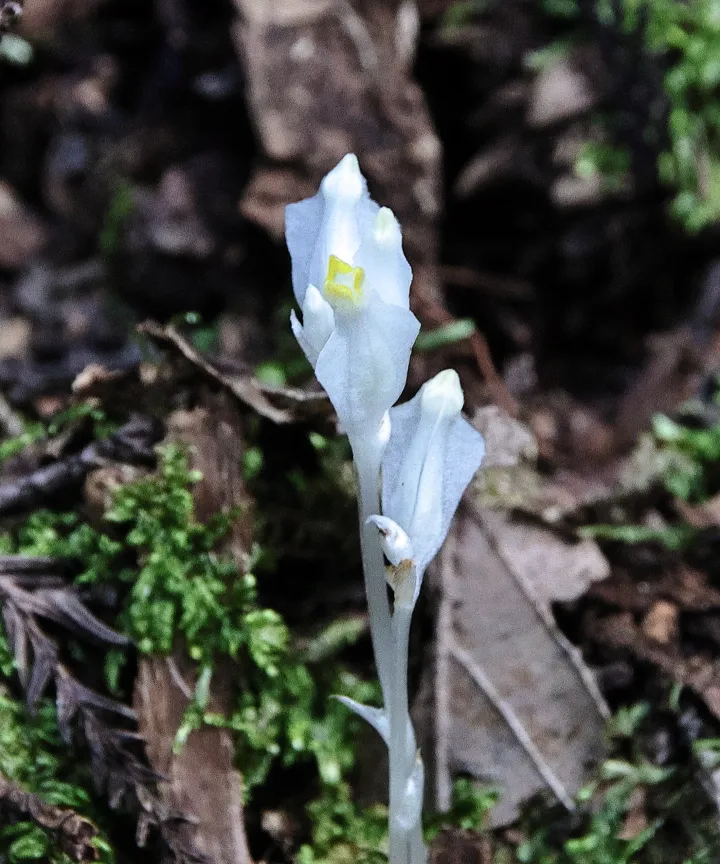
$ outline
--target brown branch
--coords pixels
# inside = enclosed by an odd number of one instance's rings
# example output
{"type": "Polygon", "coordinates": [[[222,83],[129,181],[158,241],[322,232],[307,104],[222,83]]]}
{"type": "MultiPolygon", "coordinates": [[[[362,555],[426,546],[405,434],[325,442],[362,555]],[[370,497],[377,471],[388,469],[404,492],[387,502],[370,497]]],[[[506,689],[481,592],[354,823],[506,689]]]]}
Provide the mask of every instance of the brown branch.
{"type": "Polygon", "coordinates": [[[25,792],[0,773],[0,821],[30,821],[49,834],[60,849],[76,862],[89,862],[98,860],[98,851],[92,843],[93,838],[98,835],[98,830],[92,822],[69,809],[62,809],[47,803],[35,794],[25,792]]]}

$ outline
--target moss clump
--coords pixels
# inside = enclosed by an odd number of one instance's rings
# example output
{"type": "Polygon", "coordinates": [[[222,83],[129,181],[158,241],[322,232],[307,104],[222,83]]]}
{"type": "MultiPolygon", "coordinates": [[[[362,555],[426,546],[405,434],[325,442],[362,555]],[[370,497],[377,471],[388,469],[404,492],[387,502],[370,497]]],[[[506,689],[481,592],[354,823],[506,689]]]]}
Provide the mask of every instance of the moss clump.
{"type": "MultiPolygon", "coordinates": [[[[357,724],[344,707],[328,698],[335,692],[366,700],[376,696],[375,687],[331,664],[310,665],[291,643],[289,631],[278,612],[258,605],[255,576],[250,572],[240,573],[231,558],[212,551],[229,527],[233,515],[221,515],[204,525],[194,518],[192,486],[200,476],[189,469],[186,453],[175,445],[160,448],[157,473],[119,489],[105,518],[109,534],[88,525],[75,513],[40,511],[30,516],[18,529],[0,539],[1,552],[76,559],[80,567],[77,584],[106,583],[128,587],[115,627],[131,637],[143,654],[168,654],[179,637],[201,668],[195,697],[178,732],[176,746],[181,746],[191,731],[204,723],[226,726],[236,732],[237,756],[247,792],[265,779],[275,760],[286,766],[305,761],[316,763],[322,785],[338,785],[355,760],[352,741],[357,724]],[[234,707],[228,717],[206,711],[210,681],[220,658],[234,661],[237,677],[234,707]]],[[[112,651],[107,666],[110,687],[116,688],[123,655],[112,651]]],[[[0,651],[0,661],[8,668],[11,659],[0,651]]]]}

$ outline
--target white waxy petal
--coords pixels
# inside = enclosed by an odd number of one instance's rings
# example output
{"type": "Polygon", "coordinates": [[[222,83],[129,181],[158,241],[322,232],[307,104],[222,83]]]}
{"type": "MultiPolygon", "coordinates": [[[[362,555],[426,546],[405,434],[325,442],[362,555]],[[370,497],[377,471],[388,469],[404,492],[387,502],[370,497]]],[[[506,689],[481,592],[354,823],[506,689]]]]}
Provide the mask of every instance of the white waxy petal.
{"type": "Polygon", "coordinates": [[[290,323],[292,332],[308,360],[314,366],[318,358],[314,356],[314,351],[312,345],[306,338],[303,326],[297,317],[295,310],[291,310],[290,317],[290,323]]]}
{"type": "Polygon", "coordinates": [[[320,354],[316,367],[316,376],[332,401],[343,428],[350,434],[359,427],[377,429],[389,408],[397,401],[405,384],[411,349],[419,331],[419,322],[409,310],[387,304],[375,297],[361,313],[348,315],[338,312],[335,316],[335,330],[320,354]]]}
{"type": "Polygon", "coordinates": [[[331,255],[352,266],[368,221],[372,219],[379,208],[370,198],[355,155],[349,154],[323,179],[320,190],[315,196],[287,206],[285,219],[286,239],[291,258],[293,290],[302,308],[309,283],[322,290],[327,278],[331,255]]]}
{"type": "Polygon", "coordinates": [[[287,240],[291,255],[294,292],[302,310],[302,324],[293,316],[292,329],[335,408],[342,428],[351,435],[362,429],[364,434],[375,434],[391,406],[398,400],[406,381],[410,353],[420,327],[409,307],[410,268],[403,254],[400,227],[391,212],[372,201],[355,157],[349,154],[324,178],[317,196],[287,207],[286,224],[287,240]]]}
{"type": "Polygon", "coordinates": [[[320,194],[287,206],[285,212],[285,231],[287,244],[291,258],[291,270],[293,289],[298,304],[302,308],[308,286],[311,282],[311,265],[315,256],[323,218],[324,202],[320,194]]]}
{"type": "Polygon", "coordinates": [[[422,389],[421,404],[424,413],[444,417],[454,418],[460,414],[464,404],[464,396],[457,372],[451,368],[439,373],[427,382],[422,389]]]}
{"type": "Polygon", "coordinates": [[[317,259],[312,262],[311,281],[320,286],[326,283],[331,256],[351,267],[361,242],[361,228],[356,211],[357,205],[364,197],[369,199],[365,182],[354,154],[348,154],[340,162],[323,180],[320,187],[320,193],[325,203],[319,243],[316,250],[317,259]]]}
{"type": "Polygon", "coordinates": [[[318,356],[327,343],[334,329],[334,314],[329,304],[325,301],[317,288],[312,284],[308,286],[303,305],[303,325],[304,337],[311,350],[312,356],[307,356],[314,368],[316,366],[318,356]]]}
{"type": "Polygon", "coordinates": [[[320,189],[326,200],[340,199],[344,198],[351,201],[359,199],[367,187],[359,167],[359,163],[355,154],[348,154],[321,180],[320,189]]]}
{"type": "Polygon", "coordinates": [[[387,303],[409,309],[409,296],[412,279],[412,271],[402,250],[402,237],[399,223],[390,209],[383,206],[378,212],[374,219],[371,231],[364,237],[355,260],[357,265],[363,267],[368,286],[387,303]]]}
{"type": "Polygon", "coordinates": [[[384,456],[382,470],[382,514],[395,520],[407,533],[413,546],[418,572],[422,572],[441,546],[465,488],[480,465],[484,454],[483,438],[461,415],[462,393],[455,373],[441,373],[423,387],[411,401],[391,410],[392,433],[384,456]]]}

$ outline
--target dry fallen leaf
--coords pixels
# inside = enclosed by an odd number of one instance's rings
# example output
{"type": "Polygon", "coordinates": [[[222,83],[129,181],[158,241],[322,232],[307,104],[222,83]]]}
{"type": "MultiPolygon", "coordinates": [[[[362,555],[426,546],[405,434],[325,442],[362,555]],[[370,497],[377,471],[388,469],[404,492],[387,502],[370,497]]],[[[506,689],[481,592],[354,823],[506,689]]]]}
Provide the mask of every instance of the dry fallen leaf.
{"type": "MultiPolygon", "coordinates": [[[[519,803],[545,788],[571,809],[573,795],[585,781],[587,768],[601,756],[607,708],[590,670],[554,622],[549,604],[552,599],[578,597],[592,581],[608,575],[607,564],[594,543],[572,544],[546,528],[512,522],[507,512],[485,508],[468,499],[462,505],[435,571],[436,621],[432,660],[425,672],[417,707],[435,805],[444,810],[450,803],[452,777],[461,773],[500,787],[503,796],[492,814],[494,824],[505,824],[516,817],[519,803]]],[[[518,455],[528,448],[526,437],[516,433],[518,455]]],[[[498,414],[494,422],[516,425],[511,419],[498,414]]]]}

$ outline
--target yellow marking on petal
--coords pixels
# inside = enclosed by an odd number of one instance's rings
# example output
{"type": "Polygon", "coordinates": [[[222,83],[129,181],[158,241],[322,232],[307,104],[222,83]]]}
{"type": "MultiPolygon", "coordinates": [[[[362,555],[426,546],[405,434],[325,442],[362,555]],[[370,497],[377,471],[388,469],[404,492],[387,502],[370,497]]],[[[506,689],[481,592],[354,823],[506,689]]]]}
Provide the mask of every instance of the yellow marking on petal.
{"type": "Polygon", "coordinates": [[[328,270],[324,285],[324,294],[329,301],[336,300],[349,302],[353,305],[359,305],[363,295],[362,288],[365,276],[365,272],[363,268],[353,266],[332,254],[329,257],[328,270]]]}

